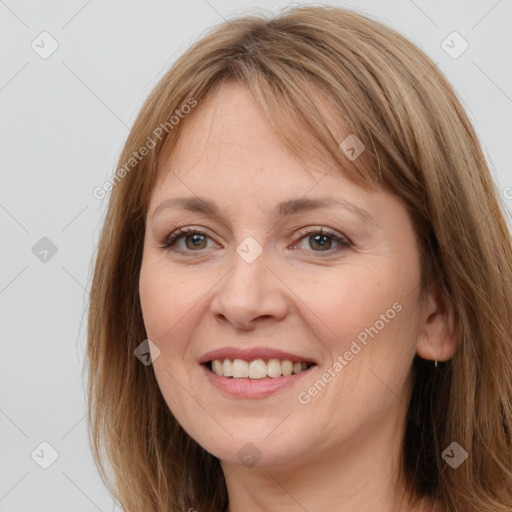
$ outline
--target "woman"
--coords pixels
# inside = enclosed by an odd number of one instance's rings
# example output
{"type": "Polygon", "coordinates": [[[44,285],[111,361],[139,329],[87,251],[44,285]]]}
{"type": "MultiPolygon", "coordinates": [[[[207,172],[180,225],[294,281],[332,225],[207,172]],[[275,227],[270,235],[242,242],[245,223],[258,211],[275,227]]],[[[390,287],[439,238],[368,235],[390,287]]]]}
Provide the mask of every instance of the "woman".
{"type": "Polygon", "coordinates": [[[90,427],[95,458],[105,480],[126,511],[338,510],[343,511],[510,511],[512,507],[512,338],[512,248],[502,206],[475,133],[451,86],[428,57],[397,33],[375,21],[345,9],[329,7],[299,7],[269,19],[252,16],[232,20],[208,33],[179,59],[151,93],[134,124],[110,187],[112,193],[96,260],[89,317],[90,427]]]}

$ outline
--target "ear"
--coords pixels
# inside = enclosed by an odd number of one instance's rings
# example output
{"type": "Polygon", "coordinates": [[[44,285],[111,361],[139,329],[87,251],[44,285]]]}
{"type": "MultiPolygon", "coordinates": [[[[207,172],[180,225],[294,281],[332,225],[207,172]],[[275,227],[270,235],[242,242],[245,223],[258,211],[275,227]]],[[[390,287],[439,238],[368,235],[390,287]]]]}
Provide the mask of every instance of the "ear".
{"type": "Polygon", "coordinates": [[[416,349],[417,355],[427,360],[446,361],[452,358],[458,346],[459,334],[453,307],[448,301],[448,299],[441,294],[438,286],[434,285],[429,292],[422,304],[421,319],[416,349]]]}

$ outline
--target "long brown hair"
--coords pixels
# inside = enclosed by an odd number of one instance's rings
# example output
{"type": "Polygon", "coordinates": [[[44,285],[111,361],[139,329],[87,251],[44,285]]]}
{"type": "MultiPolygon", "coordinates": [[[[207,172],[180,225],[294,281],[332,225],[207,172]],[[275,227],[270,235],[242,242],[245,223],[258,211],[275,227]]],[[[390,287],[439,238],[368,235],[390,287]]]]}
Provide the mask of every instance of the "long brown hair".
{"type": "Polygon", "coordinates": [[[412,367],[414,383],[403,440],[402,478],[411,495],[431,497],[449,511],[508,512],[512,509],[512,341],[510,331],[512,315],[512,243],[505,219],[503,201],[493,181],[475,132],[454,90],[430,58],[399,34],[373,19],[339,7],[303,6],[273,16],[249,15],[216,26],[177,60],[151,93],[137,117],[120,158],[97,253],[92,284],[88,324],[89,421],[93,453],[102,478],[127,512],[166,512],[193,509],[215,512],[226,510],[228,495],[219,461],[188,436],[173,417],[160,392],[151,366],[144,366],[133,352],[146,337],[138,293],[145,220],[150,194],[165,164],[164,145],[172,151],[191,109],[226,80],[236,80],[251,91],[283,143],[300,158],[308,158],[314,146],[328,154],[346,176],[365,187],[383,186],[402,199],[414,222],[422,255],[423,291],[434,283],[454,312],[459,333],[458,348],[453,358],[435,369],[417,356],[412,367]],[[318,107],[321,94],[366,148],[361,159],[351,161],[339,147],[340,141],[318,107]],[[446,463],[441,453],[455,441],[468,453],[468,459],[455,470],[446,463]],[[306,148],[300,135],[306,129],[310,138],[306,148]],[[178,109],[179,121],[169,121],[178,109]]]}

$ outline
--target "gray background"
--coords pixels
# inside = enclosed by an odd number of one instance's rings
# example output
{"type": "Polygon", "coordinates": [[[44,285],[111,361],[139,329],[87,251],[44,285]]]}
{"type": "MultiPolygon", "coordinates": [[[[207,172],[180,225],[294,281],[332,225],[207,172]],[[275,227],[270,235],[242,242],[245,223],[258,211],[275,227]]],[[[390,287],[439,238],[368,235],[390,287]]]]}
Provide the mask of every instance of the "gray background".
{"type": "MultiPolygon", "coordinates": [[[[1,342],[0,379],[0,511],[112,511],[116,507],[97,474],[88,445],[85,412],[85,378],[82,373],[85,345],[85,326],[91,263],[107,201],[94,199],[92,189],[103,184],[114,171],[121,148],[144,98],[181,52],[215,22],[253,8],[276,11],[290,2],[265,0],[190,0],[186,2],[81,0],[44,2],[13,0],[0,1],[1,46],[0,91],[2,158],[0,200],[0,218],[3,240],[0,273],[1,342]],[[47,59],[40,56],[51,49],[52,40],[39,34],[46,30],[59,46],[47,59]],[[46,470],[39,466],[52,463],[52,450],[40,442],[48,442],[59,456],[46,470]]],[[[369,13],[404,34],[429,54],[454,85],[477,130],[508,209],[512,209],[512,181],[510,145],[512,109],[511,38],[512,0],[435,1],[419,0],[326,2],[369,13]],[[440,44],[455,30],[470,44],[458,58],[452,58],[440,44]]],[[[461,40],[454,40],[452,53],[461,49],[461,40]]]]}

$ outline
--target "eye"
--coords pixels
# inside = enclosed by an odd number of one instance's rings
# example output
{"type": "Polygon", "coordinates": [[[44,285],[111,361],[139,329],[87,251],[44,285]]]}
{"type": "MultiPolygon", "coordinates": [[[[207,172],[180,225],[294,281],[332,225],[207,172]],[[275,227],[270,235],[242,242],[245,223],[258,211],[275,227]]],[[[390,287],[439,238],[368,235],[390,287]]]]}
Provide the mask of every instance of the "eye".
{"type": "MultiPolygon", "coordinates": [[[[298,245],[305,242],[309,245],[309,249],[301,247],[299,249],[317,253],[325,253],[332,254],[350,248],[353,244],[346,238],[333,232],[326,231],[321,227],[319,228],[299,233],[301,236],[300,240],[292,245],[292,249],[296,249],[298,245]]],[[[197,252],[204,249],[215,247],[215,242],[212,246],[208,247],[208,239],[212,240],[206,232],[192,227],[180,228],[172,233],[161,243],[161,247],[167,250],[185,253],[197,252]]]]}
{"type": "Polygon", "coordinates": [[[292,248],[296,248],[298,243],[303,243],[305,241],[314,252],[337,252],[351,247],[352,243],[344,237],[332,232],[326,231],[322,228],[301,233],[302,236],[299,242],[294,244],[292,248]]]}
{"type": "Polygon", "coordinates": [[[175,250],[182,252],[190,252],[207,248],[206,244],[209,237],[207,233],[194,228],[180,228],[176,231],[170,234],[162,244],[162,248],[167,249],[171,249],[172,246],[174,251],[175,250]],[[185,248],[179,247],[179,243],[184,239],[185,248]],[[178,246],[178,248],[174,250],[174,246],[178,246]]]}

